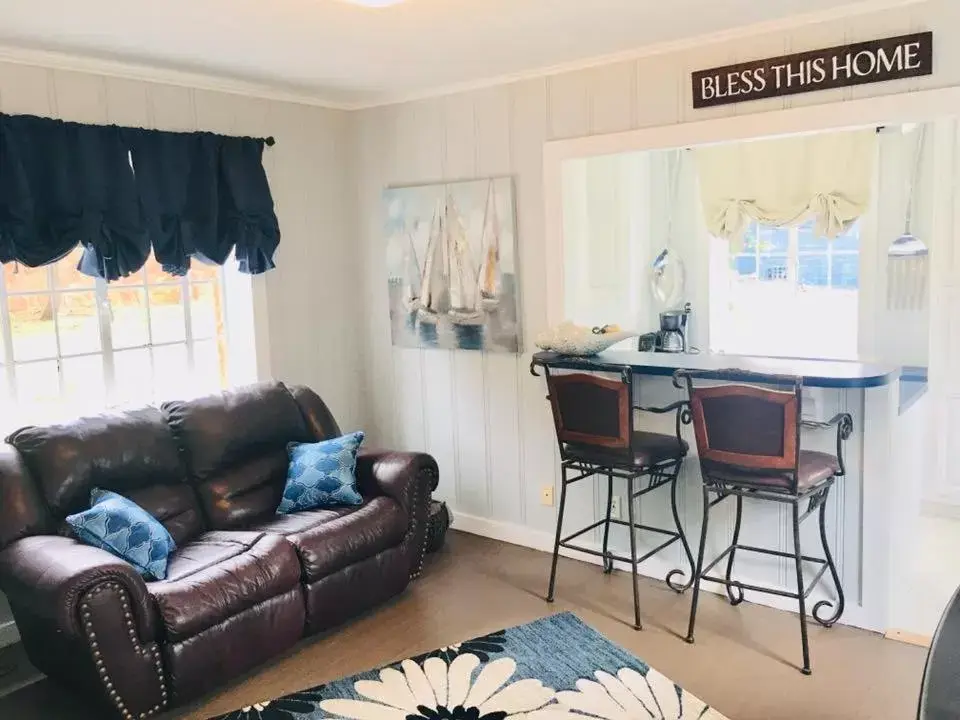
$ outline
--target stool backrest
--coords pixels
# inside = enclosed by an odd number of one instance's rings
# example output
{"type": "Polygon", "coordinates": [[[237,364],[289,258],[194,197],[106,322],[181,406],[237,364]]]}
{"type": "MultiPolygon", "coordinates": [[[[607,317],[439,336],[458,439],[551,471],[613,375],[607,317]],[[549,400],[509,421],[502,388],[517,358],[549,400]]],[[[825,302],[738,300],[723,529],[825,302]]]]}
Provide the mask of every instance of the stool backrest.
{"type": "Polygon", "coordinates": [[[730,376],[742,377],[744,373],[728,371],[706,372],[690,372],[678,371],[676,380],[685,379],[689,396],[694,427],[700,460],[705,469],[713,464],[750,472],[774,471],[778,474],[792,474],[795,481],[799,460],[799,438],[802,383],[799,378],[768,375],[750,375],[751,382],[781,386],[793,386],[787,391],[738,383],[696,387],[693,379],[720,380],[730,376]]]}
{"type": "Polygon", "coordinates": [[[562,454],[566,443],[596,446],[607,449],[626,449],[630,447],[632,431],[631,392],[630,373],[623,373],[620,379],[607,379],[596,374],[574,373],[559,375],[547,369],[547,385],[559,444],[562,454]]]}

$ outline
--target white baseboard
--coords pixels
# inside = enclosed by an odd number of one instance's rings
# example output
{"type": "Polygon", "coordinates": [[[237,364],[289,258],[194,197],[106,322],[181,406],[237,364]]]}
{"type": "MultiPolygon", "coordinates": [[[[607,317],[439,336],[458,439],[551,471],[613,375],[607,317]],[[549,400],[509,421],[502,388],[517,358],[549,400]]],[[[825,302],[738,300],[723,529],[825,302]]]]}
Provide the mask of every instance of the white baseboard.
{"type": "Polygon", "coordinates": [[[13,620],[0,623],[0,647],[5,647],[19,642],[20,638],[19,632],[15,623],[13,620]]]}
{"type": "MultiPolygon", "coordinates": [[[[452,529],[552,554],[555,537],[550,533],[514,524],[466,514],[453,509],[452,529]]],[[[745,601],[796,614],[798,610],[796,600],[749,591],[745,591],[745,601]]],[[[847,606],[839,624],[847,625],[876,632],[883,632],[883,628],[875,627],[865,619],[862,608],[852,604],[848,598],[847,606]]],[[[662,582],[667,574],[673,568],[661,558],[655,556],[644,562],[638,570],[639,574],[662,582]]],[[[601,566],[603,561],[599,557],[561,548],[559,555],[601,566]]],[[[717,594],[725,594],[725,588],[719,583],[705,582],[701,585],[701,590],[717,594]]],[[[630,572],[629,564],[615,561],[615,569],[630,572]]],[[[600,546],[587,540],[579,540],[585,546],[599,550],[600,546]]],[[[743,581],[759,585],[764,584],[744,578],[743,581]]]]}

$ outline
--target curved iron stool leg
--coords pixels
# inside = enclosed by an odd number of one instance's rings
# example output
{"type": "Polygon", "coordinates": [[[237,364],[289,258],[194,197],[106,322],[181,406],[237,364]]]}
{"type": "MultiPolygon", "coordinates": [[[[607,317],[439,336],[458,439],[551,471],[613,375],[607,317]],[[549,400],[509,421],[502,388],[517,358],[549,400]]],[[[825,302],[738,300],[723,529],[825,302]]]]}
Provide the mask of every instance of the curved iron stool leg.
{"type": "Polygon", "coordinates": [[[562,471],[562,477],[561,496],[558,511],[557,524],[549,585],[546,602],[554,602],[554,593],[559,551],[567,487],[566,480],[566,468],[564,467],[562,471]]]}
{"type": "Polygon", "coordinates": [[[695,566],[691,550],[683,529],[679,515],[677,504],[677,491],[680,469],[680,465],[678,464],[671,482],[671,506],[674,520],[690,569],[686,584],[675,583],[673,578],[678,575],[682,577],[685,573],[680,568],[669,571],[665,579],[666,584],[677,593],[681,594],[691,587],[694,581],[695,566]]]}
{"type": "Polygon", "coordinates": [[[694,643],[694,632],[702,571],[703,565],[708,525],[710,505],[709,492],[707,487],[704,483],[702,490],[703,496],[703,512],[700,543],[699,544],[698,558],[694,576],[693,593],[691,605],[691,610],[688,629],[688,633],[685,639],[687,643],[694,643]]]}
{"type": "Polygon", "coordinates": [[[610,574],[613,570],[613,559],[608,553],[608,545],[612,506],[613,492],[613,475],[611,471],[607,473],[608,483],[607,504],[604,528],[602,552],[603,552],[603,570],[605,574],[610,574]]]}
{"type": "Polygon", "coordinates": [[[801,672],[806,675],[811,674],[807,625],[805,589],[802,566],[802,554],[800,536],[800,515],[799,502],[792,502],[793,532],[798,593],[799,612],[803,658],[803,665],[801,672]]]}
{"type": "Polygon", "coordinates": [[[819,511],[819,518],[820,534],[824,555],[834,582],[838,597],[833,614],[828,617],[820,617],[821,609],[834,607],[834,603],[823,599],[814,605],[812,615],[817,622],[826,627],[832,627],[842,615],[845,605],[844,593],[839,575],[827,540],[825,524],[825,515],[827,499],[829,495],[829,488],[826,489],[819,511]]]}
{"type": "Polygon", "coordinates": [[[642,630],[642,623],[640,618],[638,576],[637,567],[637,555],[635,529],[634,504],[634,477],[628,478],[628,510],[631,556],[631,565],[635,619],[634,630],[642,630]]]}
{"type": "Polygon", "coordinates": [[[736,551],[736,545],[738,544],[742,521],[743,498],[739,493],[736,497],[736,517],[733,535],[732,548],[728,559],[725,577],[725,587],[728,598],[731,605],[736,606],[743,602],[744,598],[744,593],[742,587],[737,583],[731,579],[736,551]],[[732,591],[736,588],[737,594],[732,591]]]}

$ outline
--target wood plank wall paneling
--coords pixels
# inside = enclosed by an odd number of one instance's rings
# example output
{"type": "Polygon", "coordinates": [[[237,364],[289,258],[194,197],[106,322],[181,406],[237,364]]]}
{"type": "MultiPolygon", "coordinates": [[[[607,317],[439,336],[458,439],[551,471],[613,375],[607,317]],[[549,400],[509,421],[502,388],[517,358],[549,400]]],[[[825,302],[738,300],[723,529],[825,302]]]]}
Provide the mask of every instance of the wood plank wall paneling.
{"type": "MultiPolygon", "coordinates": [[[[839,101],[883,93],[960,84],[960,2],[933,0],[924,4],[742,40],[510,84],[462,94],[359,112],[357,141],[360,155],[358,186],[367,293],[366,324],[367,381],[374,396],[366,421],[377,439],[433,453],[441,464],[441,494],[456,510],[525,537],[552,531],[556,509],[540,504],[540,487],[558,483],[557,451],[543,383],[527,373],[534,339],[546,324],[546,281],[544,274],[542,143],[548,140],[839,101]],[[516,186],[523,352],[520,356],[392,349],[387,315],[379,190],[386,186],[462,178],[510,173],[516,186]],[[935,75],[897,83],[862,86],[694,111],[690,101],[689,73],[693,69],[929,28],[936,33],[935,75]],[[378,160],[377,152],[394,158],[390,163],[378,160]]],[[[570,515],[590,516],[603,496],[585,485],[570,515]]],[[[960,399],[941,413],[954,434],[960,431],[960,399]]],[[[960,323],[951,323],[950,340],[960,358],[960,323]]],[[[960,293],[954,291],[950,306],[959,309],[960,293]]]]}

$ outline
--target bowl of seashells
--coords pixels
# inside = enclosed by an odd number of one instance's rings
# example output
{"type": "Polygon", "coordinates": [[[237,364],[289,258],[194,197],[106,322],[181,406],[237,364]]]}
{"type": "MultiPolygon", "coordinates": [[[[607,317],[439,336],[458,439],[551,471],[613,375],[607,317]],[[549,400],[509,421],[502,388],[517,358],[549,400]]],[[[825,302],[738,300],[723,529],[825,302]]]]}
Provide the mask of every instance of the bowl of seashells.
{"type": "Polygon", "coordinates": [[[618,325],[605,325],[601,327],[589,327],[576,325],[570,321],[566,321],[539,334],[534,342],[541,350],[574,356],[592,356],[604,351],[624,340],[637,336],[637,332],[622,331],[618,325]]]}

